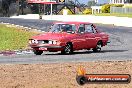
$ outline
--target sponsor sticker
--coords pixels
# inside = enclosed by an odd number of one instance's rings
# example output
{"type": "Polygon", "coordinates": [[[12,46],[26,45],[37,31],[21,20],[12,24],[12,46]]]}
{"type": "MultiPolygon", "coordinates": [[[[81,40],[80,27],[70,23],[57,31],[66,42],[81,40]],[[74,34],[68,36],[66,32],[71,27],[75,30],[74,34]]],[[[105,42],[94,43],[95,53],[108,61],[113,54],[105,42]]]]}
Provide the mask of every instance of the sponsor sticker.
{"type": "Polygon", "coordinates": [[[84,68],[80,67],[79,68],[77,74],[76,80],[79,85],[83,85],[87,83],[130,83],[131,79],[131,76],[128,74],[86,74],[86,72],[84,68]]]}

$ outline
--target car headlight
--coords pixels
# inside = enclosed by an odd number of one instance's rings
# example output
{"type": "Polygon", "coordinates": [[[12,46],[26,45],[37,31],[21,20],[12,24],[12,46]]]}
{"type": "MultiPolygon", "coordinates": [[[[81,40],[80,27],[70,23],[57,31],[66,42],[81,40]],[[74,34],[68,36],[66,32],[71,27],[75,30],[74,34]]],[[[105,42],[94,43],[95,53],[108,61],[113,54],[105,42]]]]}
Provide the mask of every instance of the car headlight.
{"type": "Polygon", "coordinates": [[[46,42],[42,41],[40,42],[43,44],[46,42]]]}
{"type": "Polygon", "coordinates": [[[38,40],[29,40],[29,44],[35,43],[38,44],[38,40]]]}
{"type": "Polygon", "coordinates": [[[53,40],[49,40],[49,44],[57,44],[57,41],[53,40]]]}
{"type": "Polygon", "coordinates": [[[57,41],[53,41],[53,44],[57,44],[57,41]]]}
{"type": "Polygon", "coordinates": [[[53,40],[52,42],[50,39],[49,44],[53,44],[53,40]]]}
{"type": "Polygon", "coordinates": [[[39,40],[34,40],[34,44],[35,42],[37,45],[38,41],[39,40]]]}

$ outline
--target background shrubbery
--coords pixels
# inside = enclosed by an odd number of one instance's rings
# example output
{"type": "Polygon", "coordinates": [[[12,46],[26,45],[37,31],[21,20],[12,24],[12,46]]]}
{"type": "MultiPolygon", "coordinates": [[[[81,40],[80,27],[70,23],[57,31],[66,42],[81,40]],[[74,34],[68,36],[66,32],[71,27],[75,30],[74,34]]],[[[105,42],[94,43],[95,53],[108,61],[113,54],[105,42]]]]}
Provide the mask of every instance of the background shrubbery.
{"type": "Polygon", "coordinates": [[[83,12],[83,14],[92,14],[92,9],[85,9],[83,12]]]}
{"type": "Polygon", "coordinates": [[[123,7],[125,5],[121,4],[107,4],[103,5],[101,10],[103,14],[104,13],[110,13],[110,8],[111,6],[116,7],[123,7]]]}

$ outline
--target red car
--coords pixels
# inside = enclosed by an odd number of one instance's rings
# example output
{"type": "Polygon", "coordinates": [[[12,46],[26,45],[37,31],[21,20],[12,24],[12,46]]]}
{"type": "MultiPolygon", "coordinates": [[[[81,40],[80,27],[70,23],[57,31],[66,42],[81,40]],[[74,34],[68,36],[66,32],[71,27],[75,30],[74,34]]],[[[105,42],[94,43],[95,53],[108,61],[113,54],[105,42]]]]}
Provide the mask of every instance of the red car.
{"type": "Polygon", "coordinates": [[[108,39],[108,35],[98,30],[94,24],[86,22],[56,22],[51,26],[51,30],[49,32],[45,33],[35,36],[34,36],[30,39],[29,40],[29,44],[32,49],[33,47],[33,50],[34,54],[39,55],[41,55],[43,52],[44,51],[54,52],[61,51],[62,54],[70,54],[74,52],[72,51],[86,49],[90,50],[91,48],[94,52],[98,52],[101,51],[101,47],[107,45],[108,39]]]}

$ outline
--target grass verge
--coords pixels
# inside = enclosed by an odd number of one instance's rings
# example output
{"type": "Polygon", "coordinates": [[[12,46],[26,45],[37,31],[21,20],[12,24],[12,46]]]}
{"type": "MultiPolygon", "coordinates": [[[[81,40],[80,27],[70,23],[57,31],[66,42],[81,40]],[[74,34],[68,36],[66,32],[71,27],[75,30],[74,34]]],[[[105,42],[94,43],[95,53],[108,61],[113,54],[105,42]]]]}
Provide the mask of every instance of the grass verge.
{"type": "Polygon", "coordinates": [[[37,33],[29,31],[23,30],[21,29],[23,28],[20,28],[12,27],[8,25],[0,24],[0,50],[12,50],[25,49],[27,47],[28,43],[28,39],[32,36],[36,34],[37,34],[37,33]]]}

